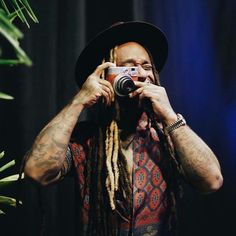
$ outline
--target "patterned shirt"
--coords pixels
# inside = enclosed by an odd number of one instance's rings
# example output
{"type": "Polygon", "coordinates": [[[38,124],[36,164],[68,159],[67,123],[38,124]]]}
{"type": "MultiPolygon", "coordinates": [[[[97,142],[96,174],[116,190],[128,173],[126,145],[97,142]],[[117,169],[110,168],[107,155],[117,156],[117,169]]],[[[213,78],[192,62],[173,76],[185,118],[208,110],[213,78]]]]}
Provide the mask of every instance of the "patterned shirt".
{"type": "MultiPolygon", "coordinates": [[[[134,139],[131,145],[133,152],[132,181],[132,211],[130,216],[125,221],[121,216],[119,222],[119,236],[125,236],[132,235],[139,236],[164,235],[161,233],[163,224],[166,217],[166,191],[167,185],[165,179],[164,173],[168,172],[166,168],[167,162],[160,145],[160,140],[155,130],[148,123],[146,114],[144,113],[140,119],[134,139]]],[[[70,147],[79,184],[80,194],[83,203],[82,204],[81,215],[83,224],[88,224],[89,197],[89,191],[86,187],[85,180],[86,148],[81,144],[75,143],[71,143],[70,147]]]]}

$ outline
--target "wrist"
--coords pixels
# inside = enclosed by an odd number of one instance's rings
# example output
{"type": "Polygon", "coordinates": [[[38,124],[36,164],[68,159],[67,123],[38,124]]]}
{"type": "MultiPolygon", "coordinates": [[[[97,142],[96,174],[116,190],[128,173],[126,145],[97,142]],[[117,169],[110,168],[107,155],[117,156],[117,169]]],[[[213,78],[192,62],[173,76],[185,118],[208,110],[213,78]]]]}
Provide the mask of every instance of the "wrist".
{"type": "Polygon", "coordinates": [[[72,100],[71,104],[74,106],[75,106],[79,109],[84,109],[86,107],[85,103],[86,105],[85,96],[86,98],[85,93],[84,95],[81,91],[77,94],[76,94],[72,100]]]}
{"type": "Polygon", "coordinates": [[[72,109],[80,113],[81,111],[85,109],[85,105],[83,103],[79,98],[79,97],[75,98],[71,101],[71,108],[74,108],[72,109]]]}
{"type": "Polygon", "coordinates": [[[168,115],[168,117],[163,120],[166,126],[168,126],[172,124],[176,121],[177,121],[178,118],[176,113],[172,112],[174,113],[168,115]]]}
{"type": "Polygon", "coordinates": [[[181,114],[177,114],[176,117],[177,115],[177,119],[172,123],[166,126],[164,130],[165,134],[168,135],[173,131],[176,129],[177,129],[182,126],[185,126],[186,124],[186,122],[184,118],[181,114]]]}

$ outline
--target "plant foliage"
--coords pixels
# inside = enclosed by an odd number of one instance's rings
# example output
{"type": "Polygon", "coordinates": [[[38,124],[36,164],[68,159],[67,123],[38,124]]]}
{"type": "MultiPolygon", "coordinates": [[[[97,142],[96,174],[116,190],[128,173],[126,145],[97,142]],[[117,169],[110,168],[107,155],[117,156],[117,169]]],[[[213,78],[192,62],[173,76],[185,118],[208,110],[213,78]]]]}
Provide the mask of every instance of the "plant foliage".
{"type": "MultiPolygon", "coordinates": [[[[27,17],[28,16],[33,22],[38,23],[38,20],[30,6],[27,0],[0,0],[0,35],[8,41],[13,48],[15,52],[15,58],[2,58],[2,54],[3,50],[0,44],[0,65],[11,65],[24,64],[28,66],[32,66],[32,62],[20,46],[19,40],[23,38],[23,34],[17,27],[13,22],[17,18],[19,19],[29,27],[30,27],[27,17]]],[[[4,93],[0,92],[0,99],[13,99],[13,97],[4,93]]]]}
{"type": "MultiPolygon", "coordinates": [[[[27,19],[27,16],[31,18],[33,22],[38,23],[38,20],[31,8],[27,0],[0,0],[0,33],[11,45],[14,49],[16,54],[16,58],[1,58],[0,54],[0,64],[5,65],[9,65],[24,64],[31,67],[32,63],[31,60],[20,46],[19,40],[23,38],[23,34],[16,26],[13,21],[17,18],[19,19],[29,27],[30,27],[29,23],[27,19]]],[[[1,49],[1,44],[0,47],[1,49]]]]}
{"type": "MultiPolygon", "coordinates": [[[[0,192],[2,188],[11,184],[17,181],[19,177],[19,175],[17,174],[9,176],[0,179],[0,192]]],[[[3,205],[7,205],[9,206],[16,207],[16,199],[11,197],[5,196],[4,196],[0,194],[0,207],[3,205]]],[[[4,166],[0,166],[0,174],[4,173],[4,171],[11,167],[15,165],[15,160],[13,160],[9,162],[8,163],[3,165],[4,166]]],[[[0,161],[4,156],[4,152],[3,150],[0,154],[0,161]]],[[[5,214],[5,213],[1,208],[0,210],[0,214],[5,214]]]]}
{"type": "MultiPolygon", "coordinates": [[[[23,64],[27,66],[31,66],[32,62],[25,52],[20,46],[20,42],[19,40],[23,38],[23,34],[14,23],[14,19],[20,19],[21,22],[27,25],[28,29],[30,26],[27,18],[30,18],[33,22],[38,23],[38,20],[31,8],[27,0],[0,0],[0,37],[3,37],[11,46],[14,50],[15,54],[15,58],[3,58],[2,54],[3,50],[1,43],[0,46],[0,65],[7,65],[11,66],[14,65],[23,64]]],[[[19,175],[16,174],[0,179],[0,214],[6,214],[2,209],[1,205],[6,205],[16,207],[16,199],[6,196],[1,195],[1,189],[18,180],[19,175]]],[[[13,160],[1,166],[0,167],[0,175],[7,169],[15,165],[15,160],[13,160]]],[[[4,93],[0,92],[0,99],[13,99],[13,97],[4,93]]],[[[0,162],[4,155],[4,151],[0,153],[0,162]]]]}

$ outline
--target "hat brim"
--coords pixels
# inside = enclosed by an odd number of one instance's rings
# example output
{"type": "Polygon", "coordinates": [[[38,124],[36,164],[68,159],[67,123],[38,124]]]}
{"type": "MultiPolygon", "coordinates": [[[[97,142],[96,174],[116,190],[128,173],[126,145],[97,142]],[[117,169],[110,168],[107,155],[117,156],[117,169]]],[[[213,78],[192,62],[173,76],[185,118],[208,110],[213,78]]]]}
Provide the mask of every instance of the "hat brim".
{"type": "Polygon", "coordinates": [[[167,39],[165,35],[159,28],[154,25],[145,22],[131,21],[117,24],[112,26],[98,34],[95,38],[90,41],[81,53],[77,61],[76,66],[75,72],[76,76],[76,83],[80,88],[84,82],[89,75],[94,71],[97,66],[101,64],[104,57],[105,52],[106,52],[115,46],[126,42],[133,41],[140,43],[143,46],[151,53],[156,69],[160,72],[164,65],[167,58],[168,52],[168,44],[167,39]]]}

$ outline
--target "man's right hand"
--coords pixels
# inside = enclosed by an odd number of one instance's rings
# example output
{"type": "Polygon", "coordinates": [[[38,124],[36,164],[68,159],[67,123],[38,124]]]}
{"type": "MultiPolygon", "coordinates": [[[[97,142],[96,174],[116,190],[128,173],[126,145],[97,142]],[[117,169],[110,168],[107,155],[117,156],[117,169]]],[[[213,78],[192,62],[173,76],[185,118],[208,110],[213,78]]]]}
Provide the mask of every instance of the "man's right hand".
{"type": "Polygon", "coordinates": [[[115,64],[109,62],[105,62],[97,67],[95,71],[87,78],[81,89],[75,97],[73,102],[77,102],[83,105],[83,107],[88,107],[94,105],[98,101],[100,97],[104,97],[107,105],[111,105],[111,104],[114,100],[114,91],[110,82],[106,80],[100,78],[101,75],[106,68],[113,66],[115,66],[115,64]]]}
{"type": "Polygon", "coordinates": [[[26,175],[44,185],[52,183],[62,178],[62,171],[64,167],[65,159],[68,146],[72,132],[84,107],[92,106],[102,95],[105,99],[107,104],[110,105],[114,98],[114,92],[110,82],[99,78],[104,70],[110,66],[114,66],[113,63],[108,62],[100,65],[95,70],[87,79],[79,92],[69,104],[47,124],[45,128],[40,132],[35,141],[31,151],[28,155],[24,170],[26,175]]]}

